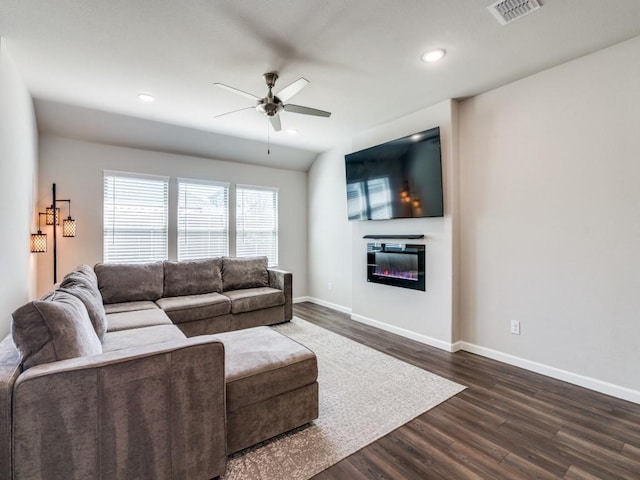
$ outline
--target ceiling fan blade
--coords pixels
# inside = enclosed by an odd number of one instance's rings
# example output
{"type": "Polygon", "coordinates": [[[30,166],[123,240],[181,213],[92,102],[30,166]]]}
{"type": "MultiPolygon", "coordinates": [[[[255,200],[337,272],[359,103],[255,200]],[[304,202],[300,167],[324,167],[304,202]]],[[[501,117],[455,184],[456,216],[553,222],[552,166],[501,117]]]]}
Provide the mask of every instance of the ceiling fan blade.
{"type": "Polygon", "coordinates": [[[254,100],[259,100],[260,98],[254,95],[227,85],[219,83],[214,83],[214,85],[218,87],[241,96],[254,100]]]}
{"type": "Polygon", "coordinates": [[[284,110],[289,112],[301,114],[317,116],[324,117],[331,117],[331,112],[321,110],[303,106],[291,104],[284,105],[284,110]]]}
{"type": "Polygon", "coordinates": [[[281,131],[281,122],[280,117],[276,115],[276,116],[269,117],[270,122],[275,131],[277,132],[281,131]]]}
{"type": "Polygon", "coordinates": [[[304,78],[300,78],[282,89],[276,95],[282,102],[286,102],[288,100],[309,84],[308,80],[304,78]]]}
{"type": "Polygon", "coordinates": [[[239,112],[245,110],[251,109],[255,109],[255,107],[251,106],[250,107],[246,107],[236,110],[224,113],[217,115],[214,116],[214,118],[217,118],[225,116],[231,114],[239,112]]]}

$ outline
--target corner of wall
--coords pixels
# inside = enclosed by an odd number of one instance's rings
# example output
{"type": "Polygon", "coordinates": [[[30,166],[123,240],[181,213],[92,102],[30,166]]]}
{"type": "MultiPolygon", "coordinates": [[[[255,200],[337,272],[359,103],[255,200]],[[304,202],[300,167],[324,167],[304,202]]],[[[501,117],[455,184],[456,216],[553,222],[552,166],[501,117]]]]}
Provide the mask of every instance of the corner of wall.
{"type": "Polygon", "coordinates": [[[344,155],[350,151],[351,146],[346,142],[318,155],[308,173],[308,213],[309,225],[308,236],[309,246],[308,250],[309,296],[320,301],[350,309],[352,301],[351,258],[352,228],[347,218],[346,201],[346,190],[344,176],[344,155]]]}
{"type": "Polygon", "coordinates": [[[16,206],[5,210],[4,222],[12,227],[3,230],[0,236],[0,284],[4,285],[0,291],[0,339],[9,331],[10,313],[21,304],[34,297],[36,276],[34,255],[29,252],[29,239],[34,225],[38,170],[38,138],[33,101],[3,39],[0,40],[0,204],[16,206]]]}
{"type": "Polygon", "coordinates": [[[453,98],[450,104],[451,114],[451,125],[450,150],[452,170],[452,174],[451,183],[452,187],[451,204],[452,228],[452,344],[461,340],[460,315],[460,192],[459,135],[459,102],[453,98]]]}

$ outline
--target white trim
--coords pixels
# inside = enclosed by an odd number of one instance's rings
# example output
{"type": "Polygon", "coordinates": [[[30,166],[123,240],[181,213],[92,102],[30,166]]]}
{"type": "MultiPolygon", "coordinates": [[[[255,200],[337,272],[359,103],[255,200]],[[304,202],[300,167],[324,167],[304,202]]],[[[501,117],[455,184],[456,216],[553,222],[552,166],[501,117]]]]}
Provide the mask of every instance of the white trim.
{"type": "Polygon", "coordinates": [[[458,341],[452,344],[366,317],[351,313],[351,309],[312,297],[298,297],[293,303],[306,301],[351,314],[351,319],[419,342],[434,347],[450,352],[464,351],[475,354],[537,373],[572,384],[638,404],[640,404],[640,391],[634,390],[600,380],[529,360],[463,341],[458,341]]]}
{"type": "Polygon", "coordinates": [[[579,386],[638,404],[640,404],[640,391],[634,390],[589,377],[518,357],[491,349],[462,341],[464,342],[457,342],[462,350],[518,367],[579,386]]]}
{"type": "Polygon", "coordinates": [[[264,191],[279,192],[279,187],[263,186],[258,185],[240,184],[236,184],[236,190],[239,189],[260,190],[264,191]]]}
{"type": "Polygon", "coordinates": [[[176,183],[198,184],[203,185],[218,186],[225,187],[229,189],[231,183],[227,182],[216,181],[214,180],[196,179],[181,177],[176,177],[176,183]]]}
{"type": "Polygon", "coordinates": [[[103,177],[123,177],[145,179],[149,180],[162,181],[169,182],[170,178],[169,176],[156,175],[140,173],[121,171],[103,170],[103,177]]]}
{"type": "Polygon", "coordinates": [[[308,297],[300,297],[305,299],[301,301],[308,301],[315,304],[336,310],[350,315],[352,313],[352,309],[348,307],[337,304],[324,300],[314,297],[306,296],[308,297]]]}
{"type": "Polygon", "coordinates": [[[398,327],[363,316],[355,314],[351,314],[351,319],[404,337],[411,339],[430,346],[435,347],[448,352],[454,352],[454,345],[450,343],[410,331],[406,329],[398,327]]]}

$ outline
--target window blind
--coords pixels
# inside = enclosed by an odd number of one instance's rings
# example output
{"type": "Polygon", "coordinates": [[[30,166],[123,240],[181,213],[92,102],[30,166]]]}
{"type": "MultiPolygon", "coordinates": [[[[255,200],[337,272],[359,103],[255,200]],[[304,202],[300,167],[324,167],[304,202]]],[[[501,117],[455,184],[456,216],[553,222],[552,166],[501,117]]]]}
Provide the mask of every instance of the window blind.
{"type": "Polygon", "coordinates": [[[186,179],[178,179],[178,260],[198,259],[229,255],[228,191],[229,183],[210,182],[186,179]]]}
{"type": "Polygon", "coordinates": [[[269,266],[276,266],[278,262],[278,189],[265,187],[242,185],[237,185],[236,190],[236,253],[237,257],[256,256],[267,256],[269,266]]]}
{"type": "Polygon", "coordinates": [[[142,263],[168,259],[168,178],[163,177],[104,171],[104,213],[103,217],[104,259],[104,263],[142,263]]]}

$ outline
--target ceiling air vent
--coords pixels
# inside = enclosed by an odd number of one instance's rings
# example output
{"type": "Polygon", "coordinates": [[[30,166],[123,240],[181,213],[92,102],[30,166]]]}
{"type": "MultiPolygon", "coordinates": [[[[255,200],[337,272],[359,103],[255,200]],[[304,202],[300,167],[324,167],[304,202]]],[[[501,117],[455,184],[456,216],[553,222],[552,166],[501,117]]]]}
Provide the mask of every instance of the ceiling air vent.
{"type": "Polygon", "coordinates": [[[515,20],[540,8],[541,6],[539,0],[499,0],[487,8],[503,26],[515,20]]]}

